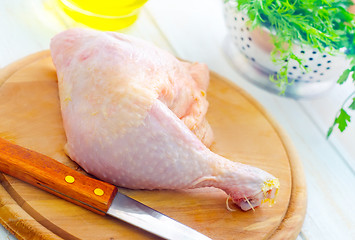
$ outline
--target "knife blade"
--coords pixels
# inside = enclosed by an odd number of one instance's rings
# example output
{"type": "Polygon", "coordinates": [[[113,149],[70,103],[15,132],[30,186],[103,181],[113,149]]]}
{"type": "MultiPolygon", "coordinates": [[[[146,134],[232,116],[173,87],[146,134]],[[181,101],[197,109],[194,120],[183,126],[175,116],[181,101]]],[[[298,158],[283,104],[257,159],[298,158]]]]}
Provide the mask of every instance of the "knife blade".
{"type": "Polygon", "coordinates": [[[0,138],[0,171],[26,182],[30,184],[101,215],[108,215],[126,222],[163,238],[168,239],[197,239],[206,240],[210,238],[183,224],[129,197],[119,192],[117,187],[108,183],[92,178],[80,173],[49,157],[42,154],[15,144],[0,138]]]}

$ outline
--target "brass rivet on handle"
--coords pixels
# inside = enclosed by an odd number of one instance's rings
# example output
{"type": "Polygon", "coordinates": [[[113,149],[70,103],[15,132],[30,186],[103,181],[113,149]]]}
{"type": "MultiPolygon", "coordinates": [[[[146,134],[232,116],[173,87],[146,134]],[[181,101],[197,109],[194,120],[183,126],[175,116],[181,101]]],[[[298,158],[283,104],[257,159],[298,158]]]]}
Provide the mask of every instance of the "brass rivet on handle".
{"type": "Polygon", "coordinates": [[[68,176],[65,177],[65,181],[68,183],[74,183],[75,179],[73,176],[68,175],[68,176]]]}
{"type": "Polygon", "coordinates": [[[97,187],[94,191],[95,194],[99,196],[101,196],[105,193],[104,192],[102,189],[98,188],[97,187]]]}

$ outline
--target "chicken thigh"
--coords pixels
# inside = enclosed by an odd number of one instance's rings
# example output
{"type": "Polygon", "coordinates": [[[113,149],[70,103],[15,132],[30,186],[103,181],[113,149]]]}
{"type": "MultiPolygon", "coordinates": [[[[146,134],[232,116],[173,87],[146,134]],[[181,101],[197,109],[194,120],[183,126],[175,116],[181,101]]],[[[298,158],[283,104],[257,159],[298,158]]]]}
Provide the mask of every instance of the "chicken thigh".
{"type": "Polygon", "coordinates": [[[207,148],[213,141],[212,131],[205,117],[208,106],[206,95],[209,79],[209,73],[206,65],[198,63],[189,63],[177,60],[174,56],[142,40],[122,34],[84,29],[70,29],[57,35],[52,39],[50,47],[53,61],[57,70],[60,101],[64,127],[67,138],[66,151],[70,158],[75,161],[88,172],[103,180],[123,187],[135,189],[183,189],[203,187],[215,187],[224,190],[237,205],[245,211],[260,205],[262,201],[274,198],[279,183],[276,178],[263,170],[226,159],[214,153],[207,148]]]}

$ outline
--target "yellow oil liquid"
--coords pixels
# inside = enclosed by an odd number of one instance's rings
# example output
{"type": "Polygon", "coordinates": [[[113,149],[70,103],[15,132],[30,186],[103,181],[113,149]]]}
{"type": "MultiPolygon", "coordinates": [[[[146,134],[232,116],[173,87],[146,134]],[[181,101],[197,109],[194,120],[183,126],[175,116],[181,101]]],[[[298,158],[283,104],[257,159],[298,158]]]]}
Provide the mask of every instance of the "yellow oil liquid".
{"type": "Polygon", "coordinates": [[[112,31],[122,29],[127,27],[133,24],[136,20],[138,16],[139,10],[148,0],[58,0],[59,4],[66,14],[72,18],[76,21],[86,25],[92,28],[100,30],[112,31]]]}

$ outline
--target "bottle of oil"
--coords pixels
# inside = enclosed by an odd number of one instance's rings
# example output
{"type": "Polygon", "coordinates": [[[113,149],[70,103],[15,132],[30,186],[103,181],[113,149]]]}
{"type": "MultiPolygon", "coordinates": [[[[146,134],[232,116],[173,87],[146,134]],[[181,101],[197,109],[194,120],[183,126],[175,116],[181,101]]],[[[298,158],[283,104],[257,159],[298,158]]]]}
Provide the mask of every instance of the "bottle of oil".
{"type": "Polygon", "coordinates": [[[137,19],[140,8],[148,1],[146,0],[76,0],[58,0],[60,6],[61,6],[65,13],[76,21],[84,24],[88,26],[99,30],[103,30],[112,31],[122,29],[127,27],[134,23],[137,19]]]}

